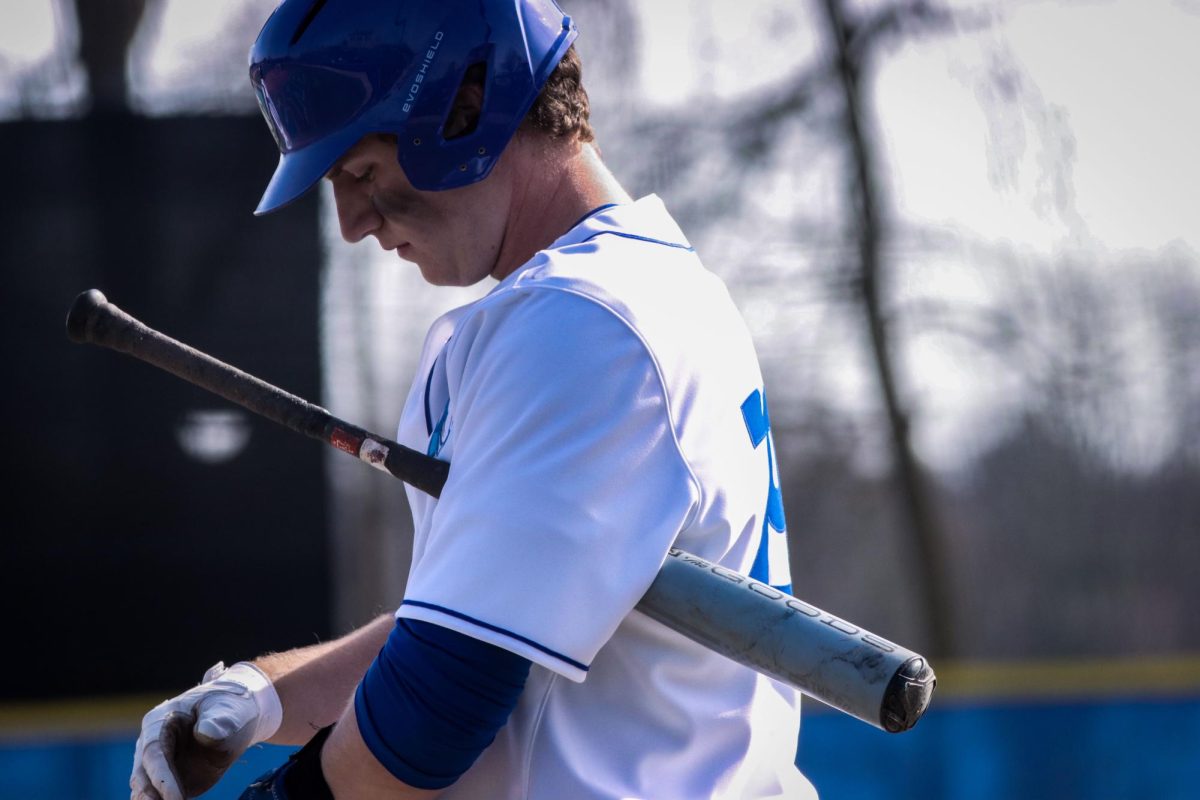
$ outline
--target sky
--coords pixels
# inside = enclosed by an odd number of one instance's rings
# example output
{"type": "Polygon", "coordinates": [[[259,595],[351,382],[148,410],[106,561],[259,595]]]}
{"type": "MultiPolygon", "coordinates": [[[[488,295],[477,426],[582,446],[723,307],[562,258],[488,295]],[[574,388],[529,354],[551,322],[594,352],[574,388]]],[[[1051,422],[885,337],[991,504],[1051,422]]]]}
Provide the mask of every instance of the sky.
{"type": "Polygon", "coordinates": [[[6,24],[0,25],[0,50],[5,63],[28,63],[48,54],[54,47],[56,32],[56,3],[36,0],[9,0],[5,7],[4,16],[6,24]]]}
{"type": "Polygon", "coordinates": [[[964,37],[937,48],[910,46],[894,57],[880,75],[879,116],[885,121],[896,184],[904,208],[916,218],[965,226],[989,238],[1006,237],[1045,249],[1091,240],[1110,249],[1157,248],[1178,238],[1200,247],[1200,224],[1194,210],[1200,206],[1200,162],[1194,146],[1200,139],[1200,102],[1191,84],[1200,71],[1200,14],[1164,0],[1122,0],[1105,4],[1019,4],[1003,23],[1001,36],[964,37]],[[1078,220],[1044,212],[1050,191],[1038,161],[1045,149],[1030,135],[1016,153],[1002,155],[1023,126],[1031,133],[1045,125],[1070,139],[1071,174],[1078,220]],[[1003,104],[1004,116],[991,118],[980,102],[987,91],[980,81],[1001,72],[1022,88],[1026,98],[1003,104]],[[979,161],[990,150],[990,160],[1011,159],[985,171],[979,161]]]}

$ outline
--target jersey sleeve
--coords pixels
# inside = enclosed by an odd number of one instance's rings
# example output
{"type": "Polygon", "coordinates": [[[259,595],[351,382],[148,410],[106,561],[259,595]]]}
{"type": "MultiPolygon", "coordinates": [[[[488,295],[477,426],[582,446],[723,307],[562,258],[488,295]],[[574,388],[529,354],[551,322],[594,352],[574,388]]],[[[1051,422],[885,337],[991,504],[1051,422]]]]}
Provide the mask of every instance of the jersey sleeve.
{"type": "Polygon", "coordinates": [[[592,659],[648,588],[671,545],[697,505],[699,488],[678,447],[661,374],[646,344],[628,322],[595,301],[560,290],[528,289],[486,301],[458,327],[445,353],[450,398],[443,436],[450,452],[451,474],[432,516],[428,536],[414,560],[405,597],[397,615],[439,624],[504,648],[576,681],[583,681],[592,659]]]}

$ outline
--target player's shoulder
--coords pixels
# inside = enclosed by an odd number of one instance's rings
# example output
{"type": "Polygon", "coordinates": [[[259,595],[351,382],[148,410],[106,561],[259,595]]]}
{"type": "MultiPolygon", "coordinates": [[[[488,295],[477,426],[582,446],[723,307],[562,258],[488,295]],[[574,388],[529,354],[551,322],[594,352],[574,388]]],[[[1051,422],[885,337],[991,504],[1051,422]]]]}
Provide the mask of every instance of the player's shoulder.
{"type": "Polygon", "coordinates": [[[509,377],[520,374],[526,380],[542,383],[558,374],[581,371],[595,376],[616,375],[616,367],[626,370],[640,364],[642,369],[652,369],[653,358],[643,336],[627,317],[591,293],[548,286],[535,288],[512,286],[483,298],[456,322],[454,332],[446,346],[446,367],[452,375],[492,376],[500,369],[509,377]]]}
{"type": "Polygon", "coordinates": [[[624,329],[627,345],[643,347],[653,361],[672,364],[685,372],[722,363],[714,348],[743,360],[755,361],[749,333],[735,304],[721,279],[705,268],[691,244],[658,198],[652,195],[634,203],[599,209],[539,253],[474,305],[455,333],[459,347],[504,339],[535,351],[573,345],[589,358],[604,359],[604,352],[586,345],[616,326],[624,329]]]}
{"type": "Polygon", "coordinates": [[[539,253],[514,279],[510,290],[514,292],[548,289],[578,294],[609,306],[615,311],[668,308],[685,297],[713,294],[721,282],[704,268],[692,245],[658,197],[651,195],[633,203],[603,208],[584,219],[548,248],[539,253]]]}
{"type": "Polygon", "coordinates": [[[585,218],[554,244],[539,253],[506,283],[502,291],[515,296],[530,296],[545,291],[584,298],[603,307],[637,331],[651,332],[656,328],[687,329],[689,322],[698,325],[740,324],[740,316],[722,280],[704,266],[694,248],[658,197],[651,195],[633,203],[603,208],[585,218]]]}

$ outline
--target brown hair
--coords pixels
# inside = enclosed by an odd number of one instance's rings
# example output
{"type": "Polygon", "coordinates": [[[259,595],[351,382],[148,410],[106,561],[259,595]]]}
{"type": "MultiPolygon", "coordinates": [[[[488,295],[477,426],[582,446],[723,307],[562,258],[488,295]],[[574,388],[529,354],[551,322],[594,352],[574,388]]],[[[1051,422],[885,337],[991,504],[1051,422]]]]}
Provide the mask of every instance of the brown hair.
{"type": "Polygon", "coordinates": [[[588,96],[581,81],[582,64],[573,44],[551,74],[522,123],[522,130],[536,131],[555,138],[573,138],[584,143],[594,141],[594,133],[589,121],[590,108],[588,96]]]}

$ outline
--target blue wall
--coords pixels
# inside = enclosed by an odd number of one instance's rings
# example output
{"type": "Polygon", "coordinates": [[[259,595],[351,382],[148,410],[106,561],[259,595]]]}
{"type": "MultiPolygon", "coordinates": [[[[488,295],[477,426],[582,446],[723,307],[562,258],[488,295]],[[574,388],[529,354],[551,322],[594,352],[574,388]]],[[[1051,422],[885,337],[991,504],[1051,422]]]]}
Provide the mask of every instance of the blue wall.
{"type": "MultiPolygon", "coordinates": [[[[1200,797],[1200,698],[980,704],[944,703],[929,713],[914,730],[902,735],[887,735],[845,716],[828,711],[807,715],[800,739],[800,764],[826,800],[911,798],[915,800],[1022,800],[1086,798],[1090,800],[1169,800],[1200,797]]],[[[125,800],[133,746],[133,736],[34,744],[0,744],[0,800],[125,800]]],[[[288,748],[254,748],[204,800],[233,800],[250,781],[287,757],[288,748]]]]}
{"type": "MultiPolygon", "coordinates": [[[[136,735],[22,745],[9,743],[0,744],[0,800],[129,800],[128,784],[136,735]]],[[[250,782],[286,758],[293,748],[262,746],[251,749],[213,790],[204,795],[205,800],[235,800],[250,782]]]]}
{"type": "Polygon", "coordinates": [[[1200,798],[1200,698],[1057,703],[1050,702],[979,705],[944,704],[929,713],[913,730],[901,735],[886,735],[843,715],[830,712],[807,717],[802,728],[799,763],[825,800],[895,798],[963,800],[1070,800],[1074,798],[1125,800],[1164,800],[1200,798]]]}

